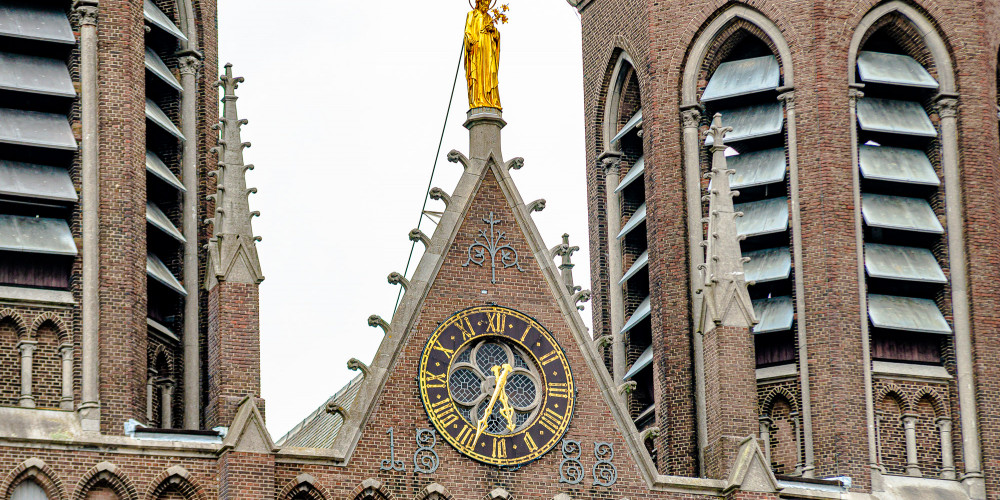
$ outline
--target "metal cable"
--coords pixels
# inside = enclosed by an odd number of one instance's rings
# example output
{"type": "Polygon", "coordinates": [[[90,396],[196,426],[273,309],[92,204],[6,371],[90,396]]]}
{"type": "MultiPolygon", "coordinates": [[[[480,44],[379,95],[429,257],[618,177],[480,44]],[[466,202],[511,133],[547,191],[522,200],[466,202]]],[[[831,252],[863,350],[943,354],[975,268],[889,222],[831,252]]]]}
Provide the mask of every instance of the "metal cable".
{"type": "MultiPolygon", "coordinates": [[[[424,219],[426,207],[429,199],[429,192],[432,186],[434,176],[438,162],[443,141],[452,104],[464,53],[464,40],[463,40],[455,72],[452,89],[449,98],[447,109],[434,160],[432,169],[425,193],[423,203],[418,221],[417,228],[419,230],[424,219]]],[[[405,277],[409,270],[415,249],[416,241],[411,244],[411,247],[403,275],[405,277]]],[[[400,286],[393,312],[393,317],[398,308],[403,292],[403,287],[400,286]]]]}

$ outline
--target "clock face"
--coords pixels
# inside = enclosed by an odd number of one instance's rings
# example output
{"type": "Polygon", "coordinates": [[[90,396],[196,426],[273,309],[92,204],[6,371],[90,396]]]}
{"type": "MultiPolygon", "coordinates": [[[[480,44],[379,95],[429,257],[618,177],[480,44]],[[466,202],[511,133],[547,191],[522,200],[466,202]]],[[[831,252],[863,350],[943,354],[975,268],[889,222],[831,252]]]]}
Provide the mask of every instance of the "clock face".
{"type": "Polygon", "coordinates": [[[545,454],[562,438],[571,420],[576,397],[574,382],[565,353],[547,330],[532,318],[515,310],[498,306],[478,306],[458,312],[440,324],[429,339],[420,359],[419,374],[420,395],[429,417],[440,434],[460,452],[476,460],[499,466],[514,466],[527,463],[545,454]]]}

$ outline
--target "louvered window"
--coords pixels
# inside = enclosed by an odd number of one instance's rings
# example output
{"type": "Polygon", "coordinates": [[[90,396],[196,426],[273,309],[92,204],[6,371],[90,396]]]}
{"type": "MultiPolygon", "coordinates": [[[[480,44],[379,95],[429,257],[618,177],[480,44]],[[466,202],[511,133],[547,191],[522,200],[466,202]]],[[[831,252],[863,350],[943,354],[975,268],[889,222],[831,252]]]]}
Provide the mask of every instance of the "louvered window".
{"type": "Polygon", "coordinates": [[[620,332],[625,344],[625,381],[634,381],[637,387],[629,396],[629,405],[633,419],[640,430],[652,424],[655,419],[653,384],[653,359],[648,264],[647,225],[647,212],[645,196],[645,159],[640,131],[643,123],[643,115],[638,94],[638,81],[631,66],[621,69],[619,87],[615,93],[621,100],[616,107],[618,114],[610,143],[611,149],[621,152],[619,182],[617,186],[609,186],[609,200],[619,204],[621,217],[618,233],[607,236],[616,239],[622,252],[622,275],[612,277],[612,293],[621,293],[624,323],[620,332]]]}
{"type": "MultiPolygon", "coordinates": [[[[149,318],[157,323],[157,331],[177,329],[181,298],[187,294],[178,277],[185,238],[174,222],[179,219],[185,189],[177,175],[180,171],[181,148],[185,139],[178,126],[180,113],[181,88],[174,71],[177,67],[177,52],[181,41],[187,40],[167,13],[151,0],[145,0],[143,4],[144,17],[149,27],[144,54],[146,92],[145,109],[147,128],[147,150],[146,154],[147,188],[146,218],[147,224],[147,302],[149,318]]],[[[163,6],[170,7],[176,12],[176,5],[164,1],[163,6]]]]}
{"type": "Polygon", "coordinates": [[[864,253],[869,319],[873,359],[925,363],[940,363],[942,340],[952,332],[937,302],[948,282],[937,253],[943,246],[944,229],[934,208],[941,197],[940,181],[931,158],[937,156],[937,132],[923,104],[937,91],[938,83],[918,61],[905,54],[864,50],[859,52],[857,66],[859,80],[865,84],[863,97],[856,103],[859,134],[859,166],[861,177],[861,208],[864,227],[864,253]]]}
{"type": "Polygon", "coordinates": [[[77,144],[70,122],[76,95],[68,64],[76,42],[67,14],[70,2],[0,0],[0,285],[56,289],[69,289],[70,273],[78,251],[70,228],[78,199],[70,171],[77,149],[77,144]]]}
{"type": "MultiPolygon", "coordinates": [[[[736,172],[731,176],[731,187],[740,193],[734,208],[745,215],[737,220],[737,230],[745,239],[741,244],[744,257],[751,259],[745,265],[746,279],[754,284],[749,288],[755,312],[760,322],[754,329],[757,361],[759,367],[793,362],[795,358],[794,345],[795,310],[792,298],[793,282],[785,140],[785,120],[783,103],[777,99],[781,76],[778,59],[752,40],[734,50],[734,56],[718,65],[709,78],[701,99],[709,117],[721,112],[723,125],[734,128],[726,136],[728,167],[736,172]]],[[[707,147],[713,143],[710,135],[704,142],[707,147]]]]}

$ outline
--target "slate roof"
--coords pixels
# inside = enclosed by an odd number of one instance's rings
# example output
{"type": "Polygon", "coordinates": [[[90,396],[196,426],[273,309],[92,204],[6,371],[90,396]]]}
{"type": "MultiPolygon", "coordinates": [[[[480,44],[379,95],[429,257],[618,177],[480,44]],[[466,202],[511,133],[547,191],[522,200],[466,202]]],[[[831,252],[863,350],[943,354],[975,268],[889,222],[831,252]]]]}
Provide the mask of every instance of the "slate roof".
{"type": "Polygon", "coordinates": [[[336,403],[346,410],[351,411],[355,399],[362,384],[363,377],[360,373],[345,386],[339,390],[302,421],[294,427],[277,441],[277,446],[284,446],[314,448],[331,448],[344,420],[340,414],[331,414],[326,411],[327,406],[332,403],[336,403]]]}

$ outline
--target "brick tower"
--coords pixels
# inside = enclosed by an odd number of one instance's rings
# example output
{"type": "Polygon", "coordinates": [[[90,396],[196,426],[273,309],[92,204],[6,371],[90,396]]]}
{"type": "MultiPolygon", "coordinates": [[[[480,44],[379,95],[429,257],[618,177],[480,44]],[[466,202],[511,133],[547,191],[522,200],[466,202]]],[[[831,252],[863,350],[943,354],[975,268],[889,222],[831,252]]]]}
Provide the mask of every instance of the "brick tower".
{"type": "Polygon", "coordinates": [[[185,0],[107,1],[5,1],[0,2],[0,233],[0,349],[3,353],[1,401],[9,423],[54,419],[93,436],[121,435],[135,428],[199,431],[230,422],[236,410],[216,410],[216,394],[259,397],[256,285],[261,281],[250,224],[239,131],[242,122],[235,116],[235,82],[226,87],[227,113],[218,157],[209,151],[219,140],[215,15],[215,2],[185,0]],[[218,365],[250,375],[250,380],[235,380],[218,365]],[[245,264],[242,268],[232,264],[234,244],[245,264]],[[226,258],[232,259],[223,270],[217,264],[226,258]]]}
{"type": "Polygon", "coordinates": [[[710,197],[715,195],[719,176],[711,177],[715,136],[704,134],[715,114],[730,131],[725,141],[737,219],[750,301],[756,319],[746,368],[731,359],[733,379],[721,384],[742,385],[744,368],[752,369],[757,436],[776,476],[783,481],[835,480],[855,492],[902,498],[996,498],[1000,493],[1000,457],[991,439],[997,434],[997,305],[1000,295],[995,214],[998,208],[997,25],[996,5],[961,1],[870,1],[640,2],[628,0],[569,0],[582,18],[594,335],[606,337],[604,360],[616,383],[626,389],[631,416],[663,474],[712,476],[713,418],[735,399],[718,399],[717,341],[699,327],[706,252],[712,246],[710,197]]]}

